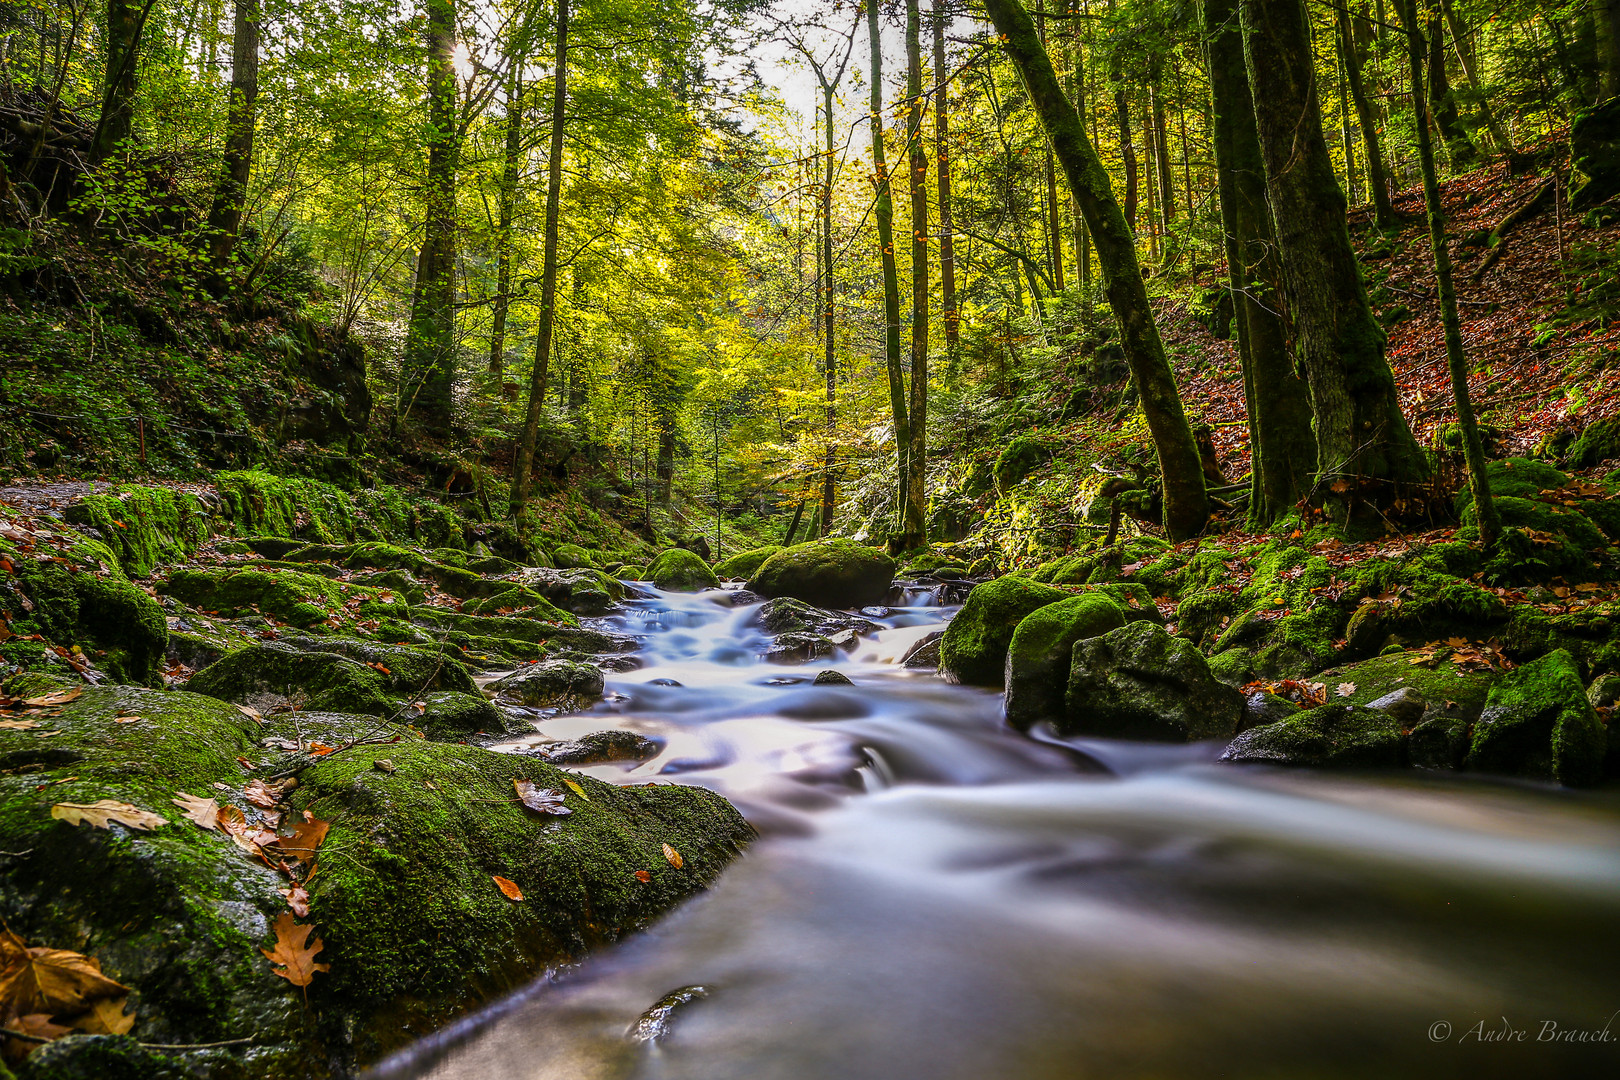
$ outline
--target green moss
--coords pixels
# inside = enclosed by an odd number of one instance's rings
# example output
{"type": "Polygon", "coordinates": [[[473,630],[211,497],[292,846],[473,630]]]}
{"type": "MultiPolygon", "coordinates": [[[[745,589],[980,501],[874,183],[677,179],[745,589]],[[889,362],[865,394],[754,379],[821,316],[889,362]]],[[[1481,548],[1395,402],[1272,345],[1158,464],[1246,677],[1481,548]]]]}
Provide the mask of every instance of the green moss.
{"type": "Polygon", "coordinates": [[[1052,458],[1055,451],[1055,445],[1049,440],[1027,435],[1015,437],[998,456],[994,469],[994,476],[997,487],[1003,491],[1010,489],[1052,458]]]}
{"type": "MultiPolygon", "coordinates": [[[[1495,502],[1506,530],[1483,570],[1486,577],[1494,582],[1534,582],[1557,576],[1589,576],[1594,568],[1594,556],[1610,548],[1609,540],[1598,527],[1580,513],[1542,501],[1500,496],[1495,502]]],[[[1473,525],[1474,518],[1471,506],[1463,516],[1464,524],[1473,525]]]]}
{"type": "Polygon", "coordinates": [[[564,543],[556,546],[553,551],[553,559],[556,567],[560,569],[597,569],[597,563],[588,550],[578,545],[570,543],[564,543]]]}
{"type": "MultiPolygon", "coordinates": [[[[387,606],[376,589],[336,582],[317,575],[282,570],[228,569],[200,570],[180,569],[158,586],[163,593],[204,611],[241,615],[253,613],[272,614],[297,627],[310,627],[339,617],[348,603],[370,602],[387,606]]],[[[406,606],[402,600],[396,602],[401,611],[406,606]]]]}
{"type": "Polygon", "coordinates": [[[516,734],[532,734],[534,726],[525,722],[513,720],[481,695],[454,691],[435,691],[421,698],[422,712],[413,720],[405,718],[434,741],[460,741],[476,736],[504,736],[516,734]]]}
{"type": "Polygon", "coordinates": [[[970,592],[963,606],[947,626],[940,647],[940,671],[948,680],[980,686],[1003,687],[1008,651],[1017,626],[1039,608],[1068,599],[1072,594],[1056,587],[1039,583],[1018,575],[1009,575],[976,585],[970,592]]]}
{"type": "Polygon", "coordinates": [[[68,507],[63,516],[71,523],[95,529],[128,574],[145,577],[159,564],[184,559],[205,543],[211,532],[209,511],[196,495],[164,488],[125,485],[104,493],[92,493],[68,507]]]}
{"type": "Polygon", "coordinates": [[[768,597],[790,596],[821,607],[851,607],[879,603],[884,599],[893,580],[896,563],[883,552],[848,539],[836,538],[814,541],[782,549],[763,562],[748,583],[752,591],[768,597]]]}
{"type": "Polygon", "coordinates": [[[1479,722],[1475,726],[1466,765],[1472,770],[1548,778],[1569,786],[1593,784],[1601,778],[1606,747],[1606,733],[1585,693],[1574,658],[1567,651],[1559,650],[1506,674],[1492,689],[1479,722]]]}
{"type": "Polygon", "coordinates": [[[1497,677],[1494,673],[1465,669],[1450,660],[1448,651],[1443,648],[1432,654],[1402,651],[1328,669],[1314,678],[1325,684],[1338,700],[1340,687],[1353,687],[1342,699],[1346,704],[1366,705],[1390,693],[1410,688],[1432,706],[1444,707],[1450,702],[1456,712],[1470,719],[1479,716],[1484,707],[1486,698],[1497,677]]]}
{"type": "Polygon", "coordinates": [[[1570,448],[1565,459],[1570,467],[1576,469],[1589,468],[1607,460],[1620,457],[1620,420],[1610,417],[1590,421],[1570,448]]]}
{"type": "Polygon", "coordinates": [[[1068,598],[1037,608],[1019,622],[1010,639],[1005,667],[1006,685],[1005,713],[1009,725],[1024,731],[1040,721],[1061,718],[1072,648],[1077,640],[1099,636],[1126,624],[1125,613],[1117,603],[1099,592],[1068,598]]]}
{"type": "Polygon", "coordinates": [[[342,638],[316,639],[324,651],[307,651],[285,642],[263,642],[235,650],[196,674],[186,686],[189,691],[244,704],[267,705],[284,701],[300,709],[392,716],[403,702],[429,690],[454,690],[469,694],[476,689],[467,670],[455,661],[430,652],[399,646],[383,646],[342,638]]]}
{"type": "Polygon", "coordinates": [[[465,613],[473,615],[495,615],[522,611],[529,617],[573,625],[576,621],[573,616],[560,610],[538,592],[523,586],[511,586],[485,598],[465,603],[462,609],[465,613]]]}
{"type": "Polygon", "coordinates": [[[1169,741],[1187,741],[1229,737],[1238,729],[1243,705],[1241,694],[1215,678],[1202,654],[1193,645],[1153,623],[1138,620],[1098,637],[1076,639],[1072,651],[1060,733],[1169,741]]]}
{"type": "Polygon", "coordinates": [[[1026,575],[1032,580],[1046,584],[1067,585],[1083,584],[1087,581],[1096,565],[1095,557],[1078,554],[1072,554],[1059,557],[1041,564],[1026,575]]]}
{"type": "Polygon", "coordinates": [[[1406,764],[1406,737],[1397,721],[1384,712],[1341,703],[1311,709],[1279,722],[1249,729],[1237,735],[1223,755],[1221,761],[1335,768],[1394,768],[1406,764]]]}
{"type": "Polygon", "coordinates": [[[719,582],[714,571],[695,552],[682,548],[671,548],[658,555],[646,569],[647,578],[659,589],[683,592],[695,592],[719,587],[719,582]]]}

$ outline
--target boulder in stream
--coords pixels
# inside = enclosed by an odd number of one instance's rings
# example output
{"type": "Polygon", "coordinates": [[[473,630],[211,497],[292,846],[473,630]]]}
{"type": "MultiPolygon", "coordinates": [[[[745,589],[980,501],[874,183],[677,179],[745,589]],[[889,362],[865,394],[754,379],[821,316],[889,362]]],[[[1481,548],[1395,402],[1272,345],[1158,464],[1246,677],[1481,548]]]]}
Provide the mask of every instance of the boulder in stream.
{"type": "Polygon", "coordinates": [[[503,699],[531,707],[552,707],[564,710],[580,709],[600,699],[605,688],[605,682],[602,670],[594,665],[571,660],[553,659],[527,666],[492,684],[491,689],[503,699]]]}
{"type": "Polygon", "coordinates": [[[1168,741],[1189,741],[1230,737],[1237,731],[1244,712],[1243,694],[1215,678],[1205,658],[1191,642],[1170,635],[1161,625],[1139,620],[1099,637],[1077,640],[1073,646],[1064,713],[1057,727],[1060,733],[1168,741]]]}
{"type": "Polygon", "coordinates": [[[1005,714],[1009,725],[1022,731],[1043,720],[1061,720],[1073,648],[1077,640],[1101,636],[1126,624],[1125,614],[1113,600],[1099,593],[1071,597],[1036,609],[1019,622],[1010,641],[1005,668],[1006,678],[1005,714]]]}
{"type": "Polygon", "coordinates": [[[894,560],[880,550],[848,539],[832,538],[784,548],[763,561],[747,583],[750,590],[766,597],[791,597],[822,607],[846,608],[878,603],[884,600],[894,576],[894,560]]]}
{"type": "Polygon", "coordinates": [[[1221,757],[1221,761],[1340,768],[1400,767],[1406,763],[1406,736],[1399,721],[1384,711],[1343,703],[1308,709],[1288,719],[1244,731],[1233,740],[1221,757]]]}
{"type": "Polygon", "coordinates": [[[1605,729],[1588,699],[1573,657],[1566,650],[1558,650],[1503,675],[1491,689],[1482,714],[1474,729],[1465,764],[1472,770],[1550,779],[1568,786],[1589,785],[1601,779],[1607,744],[1605,729]]]}
{"type": "Polygon", "coordinates": [[[1017,575],[1007,575],[975,586],[968,595],[964,605],[947,626],[940,647],[940,671],[949,681],[998,688],[1003,686],[1009,647],[1015,630],[1021,621],[1037,609],[1070,598],[1070,592],[1017,575]]]}
{"type": "Polygon", "coordinates": [[[654,559],[645,569],[645,580],[649,580],[659,589],[681,592],[694,592],[719,588],[719,581],[714,572],[699,555],[685,548],[678,547],[666,550],[654,559]]]}

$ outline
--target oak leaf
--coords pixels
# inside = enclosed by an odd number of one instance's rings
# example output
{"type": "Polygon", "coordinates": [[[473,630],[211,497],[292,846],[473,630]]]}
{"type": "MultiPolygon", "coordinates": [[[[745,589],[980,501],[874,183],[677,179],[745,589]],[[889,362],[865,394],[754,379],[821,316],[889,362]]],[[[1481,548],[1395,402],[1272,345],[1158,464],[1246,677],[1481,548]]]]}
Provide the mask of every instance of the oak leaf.
{"type": "Polygon", "coordinates": [[[276,843],[279,850],[300,861],[308,861],[313,859],[316,851],[324,840],[330,827],[330,823],[313,817],[309,811],[305,811],[303,821],[295,819],[286,826],[291,832],[278,838],[276,843]]]}
{"type": "Polygon", "coordinates": [[[89,1034],[125,1035],[132,1030],[136,1018],[135,1014],[125,1012],[128,996],[116,998],[102,998],[93,1003],[87,1013],[75,1019],[73,1026],[78,1031],[89,1034]]]}
{"type": "Polygon", "coordinates": [[[498,875],[493,875],[493,881],[504,895],[514,901],[524,901],[524,896],[518,885],[509,879],[498,875]]]}
{"type": "Polygon", "coordinates": [[[8,720],[0,720],[0,730],[27,730],[35,728],[39,726],[39,721],[35,720],[8,720]]]}
{"type": "Polygon", "coordinates": [[[330,971],[330,965],[314,962],[314,956],[324,948],[324,942],[318,937],[309,942],[314,925],[296,923],[294,915],[290,912],[283,912],[278,917],[273,926],[277,939],[274,950],[261,948],[261,952],[272,962],[274,974],[286,979],[295,986],[306,987],[312,982],[315,973],[330,971]]]}
{"type": "Polygon", "coordinates": [[[280,799],[280,792],[268,785],[264,781],[255,779],[248,782],[245,788],[244,796],[249,803],[264,809],[269,809],[274,807],[280,799]]]}
{"type": "Polygon", "coordinates": [[[185,817],[204,829],[213,831],[218,830],[220,809],[217,801],[211,798],[202,798],[180,791],[172,801],[176,805],[182,808],[185,817]]]}
{"type": "Polygon", "coordinates": [[[1338,696],[1343,697],[1348,697],[1354,694],[1357,689],[1357,684],[1350,682],[1340,682],[1335,688],[1338,696]]]}
{"type": "Polygon", "coordinates": [[[92,804],[59,803],[52,806],[51,817],[76,825],[87,822],[96,827],[106,829],[114,822],[133,829],[148,830],[168,824],[168,820],[156,814],[141,809],[131,804],[104,799],[92,804]]]}
{"type": "Polygon", "coordinates": [[[287,889],[280,890],[293,913],[299,917],[308,917],[310,897],[304,886],[296,884],[287,889]]]}
{"type": "Polygon", "coordinates": [[[83,687],[76,687],[66,690],[58,691],[24,700],[23,704],[28,707],[39,708],[65,704],[74,701],[83,694],[83,687]]]}
{"type": "Polygon", "coordinates": [[[537,812],[561,816],[570,815],[572,810],[563,805],[565,796],[556,790],[538,788],[532,781],[521,779],[514,779],[512,783],[519,799],[523,805],[537,812]]]}

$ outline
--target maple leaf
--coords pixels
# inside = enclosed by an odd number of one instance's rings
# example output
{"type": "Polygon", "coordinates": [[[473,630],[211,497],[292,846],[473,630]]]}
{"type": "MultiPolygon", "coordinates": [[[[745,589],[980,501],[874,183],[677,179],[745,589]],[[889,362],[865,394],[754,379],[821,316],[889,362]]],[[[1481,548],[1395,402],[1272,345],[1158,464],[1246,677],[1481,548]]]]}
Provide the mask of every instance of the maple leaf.
{"type": "Polygon", "coordinates": [[[65,704],[74,701],[83,694],[83,687],[75,687],[70,689],[58,691],[24,700],[23,705],[32,708],[41,708],[65,704]]]}
{"type": "Polygon", "coordinates": [[[184,816],[206,830],[217,830],[219,826],[218,819],[221,809],[215,799],[196,797],[181,790],[171,802],[183,809],[184,816]]]}
{"type": "Polygon", "coordinates": [[[168,820],[156,814],[141,809],[131,804],[104,799],[91,804],[58,803],[51,807],[51,817],[76,825],[87,822],[96,827],[106,829],[114,822],[133,829],[148,830],[168,824],[168,820]]]}
{"type": "Polygon", "coordinates": [[[310,812],[306,810],[302,821],[295,819],[288,825],[290,833],[277,839],[276,846],[283,852],[300,861],[307,861],[313,859],[316,851],[324,840],[330,827],[330,822],[314,818],[310,812]]]}
{"type": "Polygon", "coordinates": [[[493,881],[506,897],[514,901],[524,901],[524,896],[519,886],[509,879],[498,875],[492,875],[493,881]]]}
{"type": "Polygon", "coordinates": [[[135,1014],[125,1012],[128,996],[116,998],[102,998],[93,1003],[87,1013],[75,1020],[73,1029],[88,1034],[126,1035],[132,1030],[136,1018],[135,1014]]]}
{"type": "Polygon", "coordinates": [[[127,996],[128,988],[102,974],[98,961],[77,952],[41,947],[28,948],[21,938],[9,931],[0,931],[0,1015],[8,1016],[41,1012],[51,1016],[76,1014],[85,1011],[95,1000],[127,996]]]}
{"type": "Polygon", "coordinates": [[[297,923],[292,912],[282,912],[273,925],[277,940],[274,950],[261,948],[262,953],[273,963],[273,973],[286,979],[295,986],[306,987],[312,982],[315,973],[330,971],[330,964],[314,962],[314,956],[324,948],[324,942],[318,937],[309,942],[313,925],[297,923]]]}
{"type": "Polygon", "coordinates": [[[538,788],[532,781],[521,779],[514,779],[512,783],[519,799],[523,805],[534,811],[542,813],[563,816],[571,814],[572,810],[563,805],[565,796],[555,790],[538,788]]]}
{"type": "Polygon", "coordinates": [[[682,856],[668,843],[661,844],[664,855],[669,864],[676,869],[682,869],[684,862],[682,856]]]}

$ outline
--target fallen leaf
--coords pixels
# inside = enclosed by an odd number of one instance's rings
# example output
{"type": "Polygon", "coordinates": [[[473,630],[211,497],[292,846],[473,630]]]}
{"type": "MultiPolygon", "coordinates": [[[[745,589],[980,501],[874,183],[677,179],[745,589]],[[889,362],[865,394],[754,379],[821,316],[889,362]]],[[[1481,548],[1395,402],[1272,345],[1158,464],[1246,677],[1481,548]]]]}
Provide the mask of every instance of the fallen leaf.
{"type": "Polygon", "coordinates": [[[185,816],[204,829],[214,831],[218,830],[219,806],[215,799],[197,797],[182,791],[171,801],[182,809],[185,816]]]}
{"type": "Polygon", "coordinates": [[[23,705],[33,708],[47,707],[69,703],[80,697],[83,693],[83,687],[77,687],[66,690],[56,691],[51,693],[24,700],[23,705]]]}
{"type": "Polygon", "coordinates": [[[651,874],[647,871],[643,870],[637,870],[633,875],[639,882],[646,883],[651,881],[651,874]]]}
{"type": "Polygon", "coordinates": [[[319,757],[328,755],[334,752],[338,748],[319,742],[312,742],[309,747],[308,751],[311,757],[319,757]]]}
{"type": "Polygon", "coordinates": [[[131,804],[104,799],[92,804],[59,803],[52,806],[51,817],[76,825],[87,822],[96,827],[105,829],[115,822],[130,828],[141,830],[149,830],[168,824],[168,820],[156,814],[141,809],[131,804]]]}
{"type": "Polygon", "coordinates": [[[296,923],[294,915],[290,912],[282,912],[273,924],[277,940],[274,950],[260,948],[262,953],[272,962],[274,974],[286,979],[295,986],[306,987],[312,982],[315,973],[330,971],[330,965],[314,962],[314,956],[324,948],[324,942],[317,937],[310,944],[309,939],[313,925],[296,923]]]}
{"type": "Polygon", "coordinates": [[[524,901],[524,894],[515,882],[495,874],[492,879],[504,895],[514,901],[524,901]]]}
{"type": "Polygon", "coordinates": [[[137,722],[144,718],[137,715],[130,715],[128,716],[118,716],[114,717],[114,722],[120,724],[125,724],[137,722]]]}
{"type": "Polygon", "coordinates": [[[35,720],[8,720],[0,720],[0,730],[27,730],[35,728],[39,726],[39,721],[35,720]]]}
{"type": "Polygon", "coordinates": [[[93,1003],[87,1013],[76,1019],[73,1025],[74,1029],[87,1034],[125,1035],[132,1030],[136,1018],[134,1013],[126,1013],[127,996],[116,998],[103,998],[93,1003]]]}
{"type": "MultiPolygon", "coordinates": [[[[73,1028],[53,1023],[50,1013],[32,1013],[15,1018],[7,1026],[20,1033],[52,1041],[71,1033],[73,1028]]],[[[8,1047],[21,1045],[21,1049],[12,1054],[13,1061],[18,1054],[27,1054],[40,1045],[31,1041],[15,1040],[7,1040],[8,1047]]]]}
{"type": "Polygon", "coordinates": [[[62,729],[52,729],[34,732],[34,738],[39,739],[50,738],[62,734],[62,729]]]}
{"type": "Polygon", "coordinates": [[[276,846],[283,852],[301,861],[307,861],[313,858],[316,851],[324,840],[330,827],[330,822],[313,818],[309,811],[304,811],[304,821],[294,820],[287,827],[291,833],[278,838],[276,846]]]}
{"type": "Polygon", "coordinates": [[[308,917],[310,897],[304,886],[295,885],[287,889],[280,890],[294,914],[299,917],[308,917]]]}
{"type": "Polygon", "coordinates": [[[1339,697],[1348,697],[1356,693],[1357,687],[1355,683],[1347,682],[1342,682],[1336,686],[1336,692],[1339,697]]]}
{"type": "Polygon", "coordinates": [[[669,843],[663,843],[662,848],[663,854],[670,865],[676,869],[682,869],[684,862],[682,857],[669,843]]]}
{"type": "Polygon", "coordinates": [[[104,975],[97,960],[77,952],[41,947],[28,948],[23,940],[10,931],[0,931],[0,1015],[9,1016],[41,1012],[51,1016],[75,1014],[86,1010],[95,1000],[127,996],[128,988],[104,975]]]}
{"type": "Polygon", "coordinates": [[[587,801],[590,801],[582,786],[573,780],[565,778],[564,783],[576,794],[587,801]]]}
{"type": "Polygon", "coordinates": [[[244,813],[238,808],[232,805],[226,805],[219,808],[217,814],[217,825],[224,831],[234,835],[243,833],[247,830],[248,826],[244,813]]]}
{"type": "Polygon", "coordinates": [[[513,785],[522,804],[530,809],[541,813],[564,816],[573,812],[563,804],[565,796],[555,790],[538,788],[532,781],[521,779],[513,779],[513,785]]]}
{"type": "Polygon", "coordinates": [[[244,796],[249,803],[264,809],[273,808],[279,800],[280,792],[272,788],[263,781],[255,779],[248,782],[244,791],[244,796]]]}
{"type": "Polygon", "coordinates": [[[243,705],[237,705],[238,710],[249,718],[261,723],[264,721],[263,715],[257,710],[249,706],[243,705]]]}

